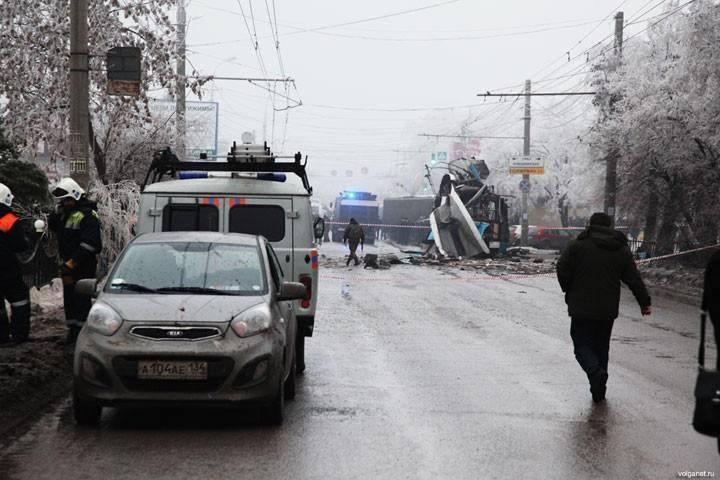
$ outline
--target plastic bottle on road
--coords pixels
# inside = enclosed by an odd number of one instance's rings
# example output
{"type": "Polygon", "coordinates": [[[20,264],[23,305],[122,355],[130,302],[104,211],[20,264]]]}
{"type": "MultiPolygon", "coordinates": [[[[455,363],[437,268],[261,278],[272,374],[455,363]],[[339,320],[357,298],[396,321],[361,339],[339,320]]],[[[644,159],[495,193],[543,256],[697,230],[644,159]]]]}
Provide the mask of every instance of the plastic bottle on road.
{"type": "Polygon", "coordinates": [[[344,282],[341,288],[341,297],[347,300],[351,299],[350,290],[350,283],[348,282],[344,282]]]}

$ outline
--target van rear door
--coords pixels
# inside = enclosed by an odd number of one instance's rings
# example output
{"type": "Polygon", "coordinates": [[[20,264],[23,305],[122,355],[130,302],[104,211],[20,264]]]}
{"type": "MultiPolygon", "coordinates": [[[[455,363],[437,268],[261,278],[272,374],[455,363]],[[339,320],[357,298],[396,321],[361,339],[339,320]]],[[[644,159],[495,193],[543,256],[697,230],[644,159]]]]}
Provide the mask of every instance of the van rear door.
{"type": "Polygon", "coordinates": [[[234,197],[226,198],[226,204],[228,223],[227,231],[231,233],[245,233],[265,236],[272,245],[277,255],[286,278],[295,278],[295,274],[292,255],[294,244],[293,220],[296,215],[293,209],[293,202],[291,197],[265,197],[252,195],[252,197],[234,197]]]}
{"type": "Polygon", "coordinates": [[[155,208],[150,213],[153,218],[153,232],[168,231],[223,231],[224,205],[219,197],[199,197],[165,196],[158,195],[155,199],[155,208]]]}

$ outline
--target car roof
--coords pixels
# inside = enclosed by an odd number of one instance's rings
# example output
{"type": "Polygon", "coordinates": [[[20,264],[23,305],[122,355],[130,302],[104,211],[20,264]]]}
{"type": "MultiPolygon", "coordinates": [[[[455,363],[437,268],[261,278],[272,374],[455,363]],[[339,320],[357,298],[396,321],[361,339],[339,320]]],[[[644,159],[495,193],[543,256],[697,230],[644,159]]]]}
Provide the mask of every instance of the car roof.
{"type": "Polygon", "coordinates": [[[230,195],[280,195],[309,196],[308,192],[301,186],[291,181],[279,182],[246,178],[231,178],[210,178],[175,180],[171,180],[155,183],[146,187],[144,193],[170,193],[174,194],[211,195],[225,194],[230,195]]]}
{"type": "Polygon", "coordinates": [[[258,242],[262,242],[262,237],[255,235],[235,233],[206,232],[190,231],[183,231],[181,232],[158,232],[141,234],[133,240],[133,244],[144,243],[177,242],[217,243],[241,245],[257,246],[258,242]]]}

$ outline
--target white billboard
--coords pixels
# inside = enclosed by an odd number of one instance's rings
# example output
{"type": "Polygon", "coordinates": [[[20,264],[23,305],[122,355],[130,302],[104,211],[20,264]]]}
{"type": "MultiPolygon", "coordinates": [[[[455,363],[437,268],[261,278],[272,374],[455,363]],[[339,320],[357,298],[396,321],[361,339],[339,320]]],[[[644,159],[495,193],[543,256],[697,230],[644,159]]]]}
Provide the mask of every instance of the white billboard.
{"type": "MultiPolygon", "coordinates": [[[[186,127],[185,146],[187,158],[198,159],[201,153],[207,153],[209,157],[217,155],[218,124],[219,106],[218,102],[187,101],[185,119],[186,127]]],[[[163,122],[174,115],[176,110],[176,102],[171,100],[150,100],[149,109],[154,120],[163,122]]]]}

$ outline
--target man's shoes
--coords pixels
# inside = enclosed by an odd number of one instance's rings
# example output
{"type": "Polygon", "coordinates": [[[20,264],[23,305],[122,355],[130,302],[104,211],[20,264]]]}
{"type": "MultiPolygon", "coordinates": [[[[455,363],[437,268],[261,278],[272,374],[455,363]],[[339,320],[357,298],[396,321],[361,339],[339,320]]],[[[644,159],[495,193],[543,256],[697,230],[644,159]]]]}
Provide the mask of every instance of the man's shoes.
{"type": "Polygon", "coordinates": [[[346,262],[346,266],[349,266],[351,260],[349,257],[346,262]]]}
{"type": "Polygon", "coordinates": [[[67,345],[73,345],[76,343],[78,336],[80,332],[80,329],[76,327],[70,327],[67,334],[65,341],[66,346],[67,345]]]}
{"type": "Polygon", "coordinates": [[[590,389],[592,396],[593,402],[597,403],[603,401],[605,398],[607,387],[606,386],[608,378],[608,374],[605,370],[601,370],[590,377],[590,389]]]}

